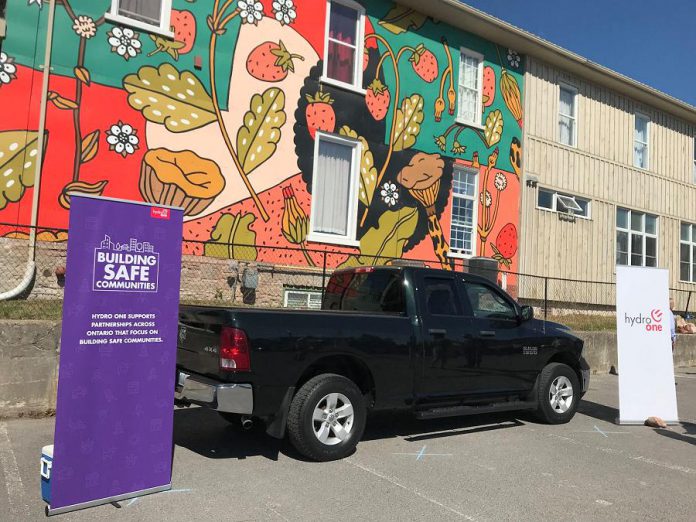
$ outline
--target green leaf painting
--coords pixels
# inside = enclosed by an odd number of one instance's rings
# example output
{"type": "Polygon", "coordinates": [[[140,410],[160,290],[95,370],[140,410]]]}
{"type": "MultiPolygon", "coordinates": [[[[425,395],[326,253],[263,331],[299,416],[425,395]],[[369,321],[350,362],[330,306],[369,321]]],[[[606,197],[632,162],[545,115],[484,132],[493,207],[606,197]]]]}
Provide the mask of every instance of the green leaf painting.
{"type": "Polygon", "coordinates": [[[170,64],[165,63],[157,67],[144,66],[135,74],[131,74],[125,77],[123,82],[124,88],[129,92],[128,101],[129,105],[142,113],[147,120],[155,123],[164,124],[169,131],[177,133],[193,130],[204,126],[217,120],[212,100],[198,78],[189,71],[180,72],[170,64]]]}
{"type": "Polygon", "coordinates": [[[394,151],[401,151],[410,148],[415,144],[421,129],[421,124],[424,119],[424,114],[423,110],[424,104],[423,97],[418,94],[413,94],[402,101],[401,107],[397,109],[396,118],[396,130],[393,141],[394,151]]]}
{"type": "Polygon", "coordinates": [[[38,132],[22,131],[6,131],[0,132],[0,209],[4,208],[10,203],[20,201],[26,189],[34,185],[35,163],[38,156],[38,132]]]}
{"type": "Polygon", "coordinates": [[[360,170],[359,189],[359,199],[364,205],[369,207],[373,199],[378,173],[374,163],[374,158],[367,141],[364,137],[358,136],[357,132],[353,130],[348,126],[343,126],[338,133],[344,136],[359,140],[361,144],[362,153],[360,170]]]}
{"type": "Polygon", "coordinates": [[[414,10],[404,6],[399,5],[395,5],[379,23],[383,28],[397,35],[405,32],[409,30],[416,30],[421,28],[427,20],[426,16],[421,14],[414,10]]]}
{"type": "Polygon", "coordinates": [[[256,218],[252,213],[242,214],[223,214],[218,221],[211,233],[211,240],[205,243],[204,255],[212,257],[250,261],[256,260],[257,256],[256,241],[256,233],[250,228],[256,218]]]}
{"type": "Polygon", "coordinates": [[[237,151],[239,159],[244,171],[248,174],[269,159],[275,152],[281,136],[281,127],[286,123],[285,104],[285,93],[276,87],[267,89],[262,95],[256,93],[251,99],[249,111],[244,115],[243,125],[239,130],[237,136],[237,151]]]}
{"type": "Polygon", "coordinates": [[[489,148],[498,143],[502,136],[504,122],[502,112],[497,109],[491,112],[490,112],[486,119],[484,130],[484,135],[486,146],[489,148]]]}
{"type": "Polygon", "coordinates": [[[398,211],[386,211],[379,217],[377,228],[370,228],[360,240],[360,256],[351,256],[338,268],[345,268],[355,266],[384,265],[391,259],[402,257],[405,244],[414,233],[418,222],[418,209],[406,207],[398,211]]]}

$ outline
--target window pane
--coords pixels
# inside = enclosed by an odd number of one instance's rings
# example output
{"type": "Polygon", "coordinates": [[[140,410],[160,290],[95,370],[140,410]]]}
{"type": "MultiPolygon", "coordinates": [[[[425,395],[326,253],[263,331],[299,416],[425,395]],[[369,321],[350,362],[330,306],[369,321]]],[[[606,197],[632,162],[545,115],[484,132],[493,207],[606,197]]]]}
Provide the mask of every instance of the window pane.
{"type": "Polygon", "coordinates": [[[539,188],[538,193],[538,206],[542,208],[553,210],[553,205],[554,193],[539,188]]]}
{"type": "Polygon", "coordinates": [[[631,266],[643,266],[643,235],[633,234],[631,236],[631,266]]]}
{"type": "Polygon", "coordinates": [[[646,215],[645,218],[645,229],[646,233],[651,234],[656,234],[657,226],[657,218],[656,216],[646,215]]]}
{"type": "Polygon", "coordinates": [[[696,245],[694,245],[693,247],[692,245],[691,268],[690,277],[689,281],[696,282],[696,245]]]}
{"type": "Polygon", "coordinates": [[[455,167],[454,174],[453,189],[455,196],[463,196],[474,197],[476,190],[476,173],[459,169],[455,167]]]}
{"type": "Polygon", "coordinates": [[[627,232],[617,232],[617,264],[624,265],[628,265],[628,246],[629,236],[627,232]]]}
{"type": "Polygon", "coordinates": [[[681,240],[683,241],[687,241],[687,242],[691,240],[691,225],[687,224],[681,224],[681,240]]]}
{"type": "Polygon", "coordinates": [[[475,318],[516,319],[517,315],[513,306],[509,303],[500,295],[489,288],[483,285],[472,283],[465,283],[466,292],[475,318]]]}
{"type": "Polygon", "coordinates": [[[645,253],[647,257],[656,258],[657,256],[656,245],[657,247],[657,238],[645,237],[645,253]]]}
{"type": "Polygon", "coordinates": [[[566,145],[573,146],[574,144],[575,124],[574,120],[566,116],[559,116],[559,138],[561,143],[566,145]]]}
{"type": "Polygon", "coordinates": [[[473,200],[459,197],[454,197],[453,202],[452,222],[451,231],[451,238],[452,248],[460,251],[465,254],[473,254],[472,250],[473,234],[474,230],[473,223],[474,204],[473,200]]]}
{"type": "Polygon", "coordinates": [[[567,88],[561,87],[560,90],[560,100],[559,111],[561,115],[571,116],[574,117],[575,113],[575,92],[567,88]]]}
{"type": "Polygon", "coordinates": [[[120,15],[147,23],[158,26],[160,25],[161,7],[162,0],[120,0],[118,11],[120,15]]]}
{"type": "Polygon", "coordinates": [[[432,315],[460,315],[459,308],[456,298],[456,294],[454,288],[454,280],[445,281],[432,279],[426,279],[425,298],[427,311],[432,315]]]}
{"type": "Polygon", "coordinates": [[[320,140],[319,147],[319,155],[317,169],[314,175],[313,200],[312,204],[315,205],[313,230],[317,232],[346,236],[348,232],[348,222],[350,191],[351,167],[353,152],[353,147],[326,140],[320,140]]]}
{"type": "Polygon", "coordinates": [[[577,213],[577,215],[582,215],[580,216],[588,217],[589,215],[589,201],[578,198],[576,198],[576,203],[581,207],[582,211],[577,213]]]}
{"type": "Polygon", "coordinates": [[[645,169],[647,168],[647,145],[641,144],[636,142],[634,146],[634,166],[645,169]]]}
{"type": "Polygon", "coordinates": [[[648,120],[642,116],[636,115],[635,118],[635,140],[643,143],[647,143],[648,131],[648,120]]]}
{"type": "Polygon", "coordinates": [[[643,220],[644,214],[636,212],[631,212],[631,230],[636,231],[644,231],[643,224],[643,220]]]}
{"type": "Polygon", "coordinates": [[[691,281],[691,271],[690,273],[691,261],[690,255],[692,252],[692,248],[690,245],[682,243],[680,246],[680,280],[685,281],[691,281]]]}
{"type": "Polygon", "coordinates": [[[354,84],[355,66],[354,68],[356,49],[352,47],[332,41],[329,41],[327,64],[327,74],[329,78],[350,84],[354,84]]]}
{"type": "Polygon", "coordinates": [[[627,210],[623,209],[617,209],[617,227],[620,228],[627,229],[628,227],[628,219],[629,213],[627,210]]]}
{"type": "Polygon", "coordinates": [[[683,281],[691,281],[690,274],[690,264],[688,263],[680,263],[680,280],[683,281]]]}
{"type": "Polygon", "coordinates": [[[324,299],[323,308],[327,310],[340,310],[369,312],[400,313],[404,311],[403,286],[401,276],[398,272],[379,270],[379,271],[358,273],[354,272],[339,273],[332,276],[326,288],[324,299]]]}
{"type": "Polygon", "coordinates": [[[342,4],[332,1],[330,9],[330,18],[329,37],[352,45],[356,45],[357,36],[357,23],[359,15],[356,10],[342,4]]]}
{"type": "Polygon", "coordinates": [[[478,96],[477,91],[464,87],[460,87],[459,90],[458,104],[459,108],[459,118],[467,122],[472,122],[476,123],[481,120],[477,118],[481,110],[477,111],[477,104],[478,96]]]}

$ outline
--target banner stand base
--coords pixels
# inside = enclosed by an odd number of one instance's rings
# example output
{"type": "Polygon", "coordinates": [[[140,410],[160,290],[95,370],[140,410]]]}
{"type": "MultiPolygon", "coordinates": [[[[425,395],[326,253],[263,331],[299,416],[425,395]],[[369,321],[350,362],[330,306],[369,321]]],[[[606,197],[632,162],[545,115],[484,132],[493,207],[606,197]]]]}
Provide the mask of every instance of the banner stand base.
{"type": "Polygon", "coordinates": [[[110,503],[161,492],[166,491],[171,489],[171,483],[166,485],[156,487],[106,498],[91,501],[53,509],[49,506],[46,507],[46,515],[51,516],[88,508],[110,503]]]}
{"type": "MultiPolygon", "coordinates": [[[[641,426],[645,425],[645,420],[641,421],[635,420],[623,420],[617,418],[614,422],[618,425],[631,425],[636,426],[640,425],[641,426]]],[[[668,426],[679,425],[681,421],[675,420],[663,420],[668,426]]]]}

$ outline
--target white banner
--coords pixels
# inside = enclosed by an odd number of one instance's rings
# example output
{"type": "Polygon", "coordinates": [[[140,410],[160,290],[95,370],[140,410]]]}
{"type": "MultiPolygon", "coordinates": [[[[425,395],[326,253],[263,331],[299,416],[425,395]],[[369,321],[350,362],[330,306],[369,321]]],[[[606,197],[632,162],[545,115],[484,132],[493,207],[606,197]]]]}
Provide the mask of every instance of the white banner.
{"type": "Polygon", "coordinates": [[[616,268],[617,286],[617,336],[618,348],[620,424],[642,424],[649,416],[661,417],[666,423],[678,423],[678,417],[670,329],[668,271],[663,269],[619,266],[616,268]]]}

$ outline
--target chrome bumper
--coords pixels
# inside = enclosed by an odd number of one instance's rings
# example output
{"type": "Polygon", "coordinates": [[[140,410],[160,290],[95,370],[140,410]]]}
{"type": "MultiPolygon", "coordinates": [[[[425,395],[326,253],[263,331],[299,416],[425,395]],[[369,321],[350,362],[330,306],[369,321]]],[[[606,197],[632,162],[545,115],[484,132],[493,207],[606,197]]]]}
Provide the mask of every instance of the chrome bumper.
{"type": "Polygon", "coordinates": [[[211,408],[217,411],[249,415],[253,414],[253,392],[252,385],[244,383],[224,384],[198,376],[193,376],[178,370],[175,394],[175,398],[211,408]]]}
{"type": "Polygon", "coordinates": [[[590,374],[591,370],[587,369],[588,370],[581,370],[582,380],[582,392],[583,394],[587,392],[589,388],[590,378],[590,374]]]}

